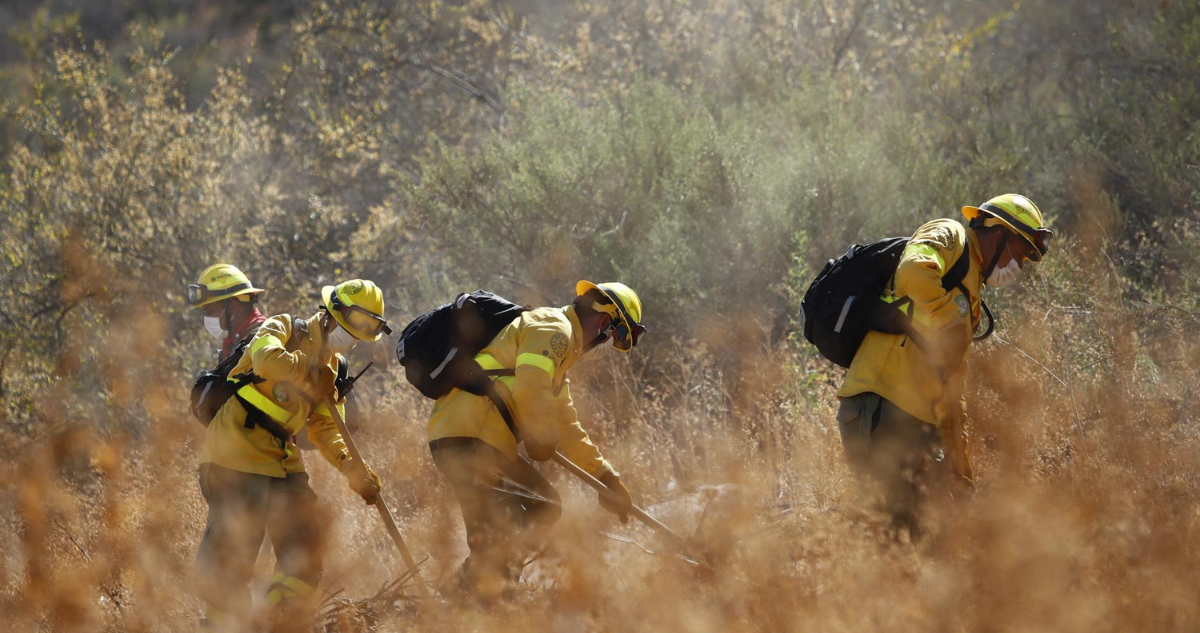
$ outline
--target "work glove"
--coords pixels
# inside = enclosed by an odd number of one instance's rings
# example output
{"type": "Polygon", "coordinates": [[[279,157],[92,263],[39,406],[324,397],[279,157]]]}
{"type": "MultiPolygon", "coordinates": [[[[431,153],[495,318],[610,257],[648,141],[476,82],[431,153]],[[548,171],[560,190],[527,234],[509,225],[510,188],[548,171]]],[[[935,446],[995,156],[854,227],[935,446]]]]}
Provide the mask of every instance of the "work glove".
{"type": "Polygon", "coordinates": [[[968,489],[974,489],[975,477],[971,463],[969,443],[961,406],[949,408],[944,414],[939,416],[942,443],[956,483],[968,489]]]}
{"type": "Polygon", "coordinates": [[[545,443],[533,441],[526,439],[524,443],[527,452],[530,458],[535,461],[545,461],[551,459],[557,451],[557,442],[551,443],[545,443]]]}
{"type": "Polygon", "coordinates": [[[342,462],[339,470],[347,479],[351,488],[365,500],[368,505],[375,504],[381,491],[382,483],[378,475],[365,463],[353,457],[349,457],[342,462]]]}
{"type": "Polygon", "coordinates": [[[327,396],[337,402],[338,396],[336,388],[337,374],[336,370],[325,365],[314,367],[310,372],[309,377],[310,387],[309,396],[316,402],[323,402],[327,396]]]}
{"type": "Polygon", "coordinates": [[[599,504],[606,510],[619,516],[622,523],[627,523],[630,510],[634,507],[631,494],[627,488],[620,480],[617,474],[612,471],[608,471],[598,479],[615,495],[598,494],[599,504]],[[620,498],[610,500],[612,496],[620,498]]]}

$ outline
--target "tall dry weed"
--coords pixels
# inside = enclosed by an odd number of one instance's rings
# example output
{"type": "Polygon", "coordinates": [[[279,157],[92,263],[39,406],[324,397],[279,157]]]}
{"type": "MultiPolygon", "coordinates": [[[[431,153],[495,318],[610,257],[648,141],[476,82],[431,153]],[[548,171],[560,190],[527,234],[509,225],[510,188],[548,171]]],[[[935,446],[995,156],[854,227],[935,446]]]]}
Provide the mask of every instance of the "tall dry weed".
{"type": "MultiPolygon", "coordinates": [[[[1005,314],[1006,343],[990,342],[975,354],[973,419],[982,484],[974,495],[935,493],[927,506],[929,536],[915,545],[891,542],[845,467],[832,417],[832,386],[796,391],[792,375],[811,361],[776,351],[753,385],[719,374],[710,348],[684,343],[639,360],[612,355],[586,365],[576,393],[587,424],[639,499],[714,556],[711,576],[670,555],[651,530],[620,524],[597,508],[592,494],[561,471],[541,466],[564,493],[566,513],[549,550],[526,570],[527,581],[514,601],[491,610],[428,608],[384,613],[373,630],[515,630],[532,629],[684,631],[913,630],[986,631],[1188,631],[1196,625],[1200,524],[1195,391],[1175,392],[1170,385],[1195,383],[1195,344],[1181,336],[1153,352],[1174,380],[1135,371],[1115,357],[1089,368],[1073,360],[1070,383],[1048,376],[1055,341],[1078,328],[1103,341],[1098,325],[1083,317],[1044,319],[1032,310],[1005,314]],[[655,390],[637,380],[649,364],[665,378],[655,390]],[[755,392],[755,405],[737,404],[737,389],[755,392]],[[1022,350],[1034,360],[1015,352],[1013,331],[1026,332],[1022,350]]],[[[118,411],[143,406],[153,422],[124,425],[119,416],[102,426],[50,401],[42,406],[46,427],[26,441],[5,437],[0,592],[9,631],[193,631],[199,604],[189,592],[192,558],[205,521],[195,473],[200,427],[185,416],[183,380],[162,381],[155,352],[121,336],[154,329],[152,317],[118,326],[104,354],[118,411]]],[[[404,385],[392,366],[364,380],[362,392],[369,413],[358,435],[360,446],[386,481],[388,498],[428,580],[446,578],[466,553],[456,506],[428,457],[422,430],[429,403],[404,385]]],[[[366,599],[404,569],[376,517],[315,454],[308,461],[328,532],[325,590],[347,599],[366,599]]],[[[1139,318],[1129,317],[1105,324],[1116,336],[1139,337],[1139,318]]],[[[270,557],[260,560],[260,578],[269,574],[270,557]]],[[[368,630],[345,620],[343,630],[368,630]]],[[[1073,359],[1086,350],[1062,349],[1073,359]]]]}

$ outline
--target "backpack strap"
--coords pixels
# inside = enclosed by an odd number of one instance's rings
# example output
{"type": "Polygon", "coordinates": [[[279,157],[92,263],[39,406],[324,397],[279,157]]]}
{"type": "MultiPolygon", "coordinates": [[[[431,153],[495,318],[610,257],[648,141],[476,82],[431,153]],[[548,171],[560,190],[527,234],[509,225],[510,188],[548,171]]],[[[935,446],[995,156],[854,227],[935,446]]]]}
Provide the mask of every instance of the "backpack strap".
{"type": "Polygon", "coordinates": [[[514,437],[519,443],[520,437],[511,411],[495,387],[495,378],[515,376],[515,370],[510,368],[482,369],[475,373],[471,384],[460,387],[466,391],[488,397],[496,407],[514,437]]]}
{"type": "Polygon", "coordinates": [[[943,288],[948,291],[957,287],[969,296],[965,288],[962,283],[969,269],[970,255],[970,245],[969,240],[964,244],[964,249],[961,255],[944,275],[941,282],[943,288]]]}
{"type": "MultiPolygon", "coordinates": [[[[963,253],[945,274],[942,279],[942,286],[947,292],[957,287],[968,299],[971,295],[964,286],[963,281],[969,269],[970,253],[969,239],[964,245],[963,253]]],[[[982,335],[972,337],[972,341],[982,341],[993,333],[995,324],[994,318],[987,304],[981,297],[981,307],[988,319],[988,327],[982,335]]]]}
{"type": "MultiPolygon", "coordinates": [[[[268,416],[235,391],[248,384],[258,384],[266,381],[265,379],[255,375],[252,370],[233,377],[236,382],[234,396],[243,407],[247,414],[243,427],[249,430],[257,426],[262,428],[281,441],[285,443],[294,436],[284,426],[268,416]]],[[[291,321],[292,333],[285,345],[285,349],[289,352],[295,352],[301,342],[301,338],[296,334],[301,334],[306,339],[309,335],[308,321],[293,315],[287,315],[291,321]]],[[[298,388],[297,393],[311,404],[315,404],[298,388]]],[[[248,339],[243,343],[249,343],[248,339]]]]}
{"type": "Polygon", "coordinates": [[[263,429],[282,442],[286,444],[294,435],[281,424],[277,422],[245,398],[236,390],[233,394],[246,413],[246,418],[243,428],[250,430],[257,426],[263,429]]]}
{"type": "Polygon", "coordinates": [[[514,419],[511,412],[495,387],[495,382],[492,380],[487,380],[483,388],[486,396],[491,400],[498,410],[515,439],[520,443],[520,437],[516,427],[514,419]]]}
{"type": "Polygon", "coordinates": [[[242,354],[253,338],[253,333],[234,346],[228,357],[221,361],[217,365],[212,371],[215,373],[226,374],[233,369],[233,368],[241,358],[242,354]]]}

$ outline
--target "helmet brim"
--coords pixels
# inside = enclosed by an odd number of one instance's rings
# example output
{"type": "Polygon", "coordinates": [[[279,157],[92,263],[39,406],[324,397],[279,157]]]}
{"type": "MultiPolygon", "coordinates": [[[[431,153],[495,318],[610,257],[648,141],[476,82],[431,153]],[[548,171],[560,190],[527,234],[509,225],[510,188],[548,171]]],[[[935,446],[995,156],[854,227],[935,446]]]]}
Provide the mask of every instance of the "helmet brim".
{"type": "Polygon", "coordinates": [[[598,284],[585,280],[580,280],[576,285],[576,296],[583,296],[593,289],[603,293],[598,284]]]}
{"type": "Polygon", "coordinates": [[[199,309],[215,303],[240,296],[260,294],[265,292],[265,290],[252,287],[249,287],[227,295],[212,297],[196,304],[191,305],[191,309],[199,309]]]}

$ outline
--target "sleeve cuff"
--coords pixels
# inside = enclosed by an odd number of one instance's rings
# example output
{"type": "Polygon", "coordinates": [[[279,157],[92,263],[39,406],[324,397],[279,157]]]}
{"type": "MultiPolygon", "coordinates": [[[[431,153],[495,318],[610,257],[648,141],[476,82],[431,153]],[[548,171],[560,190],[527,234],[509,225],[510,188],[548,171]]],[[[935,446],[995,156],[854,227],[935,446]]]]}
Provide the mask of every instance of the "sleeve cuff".
{"type": "Polygon", "coordinates": [[[610,474],[615,477],[619,478],[620,475],[607,460],[602,460],[601,466],[593,475],[598,479],[602,479],[610,474]]]}

